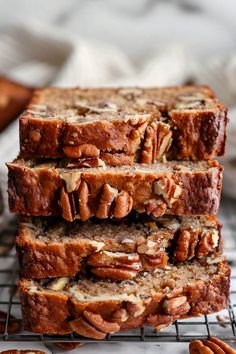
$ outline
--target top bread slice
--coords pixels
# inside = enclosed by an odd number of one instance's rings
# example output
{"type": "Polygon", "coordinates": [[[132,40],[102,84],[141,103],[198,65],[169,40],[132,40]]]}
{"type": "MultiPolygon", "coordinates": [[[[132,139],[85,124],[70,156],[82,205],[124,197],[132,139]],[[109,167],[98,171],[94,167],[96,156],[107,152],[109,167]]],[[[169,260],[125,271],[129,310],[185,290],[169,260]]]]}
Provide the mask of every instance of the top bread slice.
{"type": "Polygon", "coordinates": [[[27,110],[20,116],[20,145],[21,157],[35,158],[54,158],[65,157],[78,160],[82,159],[82,163],[99,165],[105,163],[112,166],[137,163],[152,163],[163,159],[200,160],[207,160],[224,154],[226,134],[227,112],[225,106],[219,103],[211,89],[203,86],[182,86],[184,87],[160,88],[115,88],[84,89],[78,88],[70,89],[48,88],[36,90],[27,110]]]}

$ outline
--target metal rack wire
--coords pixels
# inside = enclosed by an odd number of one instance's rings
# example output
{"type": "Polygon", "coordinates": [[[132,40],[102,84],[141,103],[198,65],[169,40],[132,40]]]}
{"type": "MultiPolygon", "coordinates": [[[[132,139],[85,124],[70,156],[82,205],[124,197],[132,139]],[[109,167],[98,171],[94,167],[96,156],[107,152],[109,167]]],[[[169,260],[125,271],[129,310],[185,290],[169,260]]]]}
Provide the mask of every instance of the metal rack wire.
{"type": "MultiPolygon", "coordinates": [[[[194,339],[200,339],[215,336],[223,340],[236,342],[236,272],[236,247],[232,250],[232,243],[229,243],[229,263],[232,269],[231,282],[231,294],[228,309],[224,310],[219,313],[186,320],[177,321],[172,325],[161,332],[157,333],[152,329],[147,327],[132,331],[115,333],[106,337],[102,342],[119,342],[123,341],[130,342],[138,342],[142,341],[149,342],[188,342],[194,339]]],[[[18,275],[17,262],[14,249],[9,253],[0,255],[0,264],[4,263],[4,269],[0,269],[0,311],[6,312],[6,316],[2,321],[0,315],[0,327],[3,331],[0,334],[0,341],[35,342],[42,342],[46,343],[59,342],[96,342],[95,340],[84,338],[74,334],[62,336],[54,335],[43,335],[31,333],[22,330],[18,333],[11,334],[9,330],[12,321],[11,316],[13,315],[17,318],[21,318],[20,308],[20,304],[18,296],[16,292],[16,287],[18,275]]],[[[236,228],[234,229],[231,224],[236,219],[230,219],[230,213],[226,211],[227,217],[229,222],[226,226],[226,231],[235,233],[236,228]]],[[[0,248],[9,247],[9,236],[4,239],[0,239],[0,248]]],[[[224,224],[226,224],[225,219],[224,215],[224,224]]]]}

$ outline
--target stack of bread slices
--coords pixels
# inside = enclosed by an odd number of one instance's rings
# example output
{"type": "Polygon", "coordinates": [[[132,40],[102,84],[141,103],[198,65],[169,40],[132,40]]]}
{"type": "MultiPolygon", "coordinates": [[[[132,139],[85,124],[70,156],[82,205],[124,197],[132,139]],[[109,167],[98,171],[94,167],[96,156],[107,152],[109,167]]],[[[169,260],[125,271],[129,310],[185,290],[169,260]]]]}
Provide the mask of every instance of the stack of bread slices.
{"type": "Polygon", "coordinates": [[[26,110],[20,117],[20,157],[9,165],[9,204],[11,212],[21,215],[17,240],[17,248],[20,266],[20,280],[19,285],[23,318],[26,330],[40,333],[59,334],[76,333],[87,338],[104,339],[107,334],[148,325],[159,331],[178,319],[199,316],[219,311],[227,306],[230,270],[222,254],[221,227],[216,217],[219,205],[222,183],[222,166],[212,158],[223,155],[225,146],[227,118],[227,110],[216,98],[209,88],[201,86],[185,86],[168,88],[70,89],[45,88],[37,90],[26,110]]]}

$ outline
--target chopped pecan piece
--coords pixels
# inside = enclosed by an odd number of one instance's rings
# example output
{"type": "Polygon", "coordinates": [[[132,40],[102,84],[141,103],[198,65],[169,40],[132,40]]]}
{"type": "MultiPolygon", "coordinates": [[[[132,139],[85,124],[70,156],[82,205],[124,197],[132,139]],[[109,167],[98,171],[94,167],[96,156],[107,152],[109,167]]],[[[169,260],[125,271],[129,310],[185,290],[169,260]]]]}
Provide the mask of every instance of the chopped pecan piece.
{"type": "Polygon", "coordinates": [[[215,337],[211,337],[207,340],[195,340],[189,343],[189,353],[192,354],[236,354],[236,351],[226,343],[215,337]]]}
{"type": "Polygon", "coordinates": [[[141,155],[141,163],[153,163],[161,159],[165,152],[168,151],[172,141],[172,133],[169,125],[161,122],[152,122],[146,129],[146,133],[141,155]]]}
{"type": "Polygon", "coordinates": [[[96,314],[92,312],[88,311],[84,311],[83,315],[79,318],[75,320],[70,321],[70,326],[74,332],[78,334],[88,338],[99,339],[104,339],[108,333],[114,333],[119,331],[120,330],[120,326],[115,322],[109,322],[104,320],[100,314],[96,314]]]}
{"type": "Polygon", "coordinates": [[[63,150],[66,156],[70,158],[92,157],[99,157],[100,151],[95,145],[86,143],[88,144],[84,144],[77,146],[73,145],[67,146],[64,147],[63,150]]]}
{"type": "Polygon", "coordinates": [[[158,331],[158,332],[171,325],[174,321],[174,317],[170,315],[156,314],[152,315],[149,315],[146,322],[147,324],[152,326],[155,327],[156,331],[158,331]]]}
{"type": "Polygon", "coordinates": [[[144,259],[147,264],[152,267],[158,267],[162,268],[166,266],[168,262],[168,257],[166,253],[161,251],[157,252],[159,253],[153,254],[146,254],[142,256],[142,260],[144,259]]]}
{"type": "Polygon", "coordinates": [[[93,274],[97,276],[98,277],[107,279],[118,280],[127,280],[132,278],[136,276],[138,272],[127,268],[123,268],[103,267],[93,267],[91,270],[93,274]]]}
{"type": "Polygon", "coordinates": [[[112,213],[115,218],[122,218],[128,215],[132,209],[133,204],[133,200],[131,196],[125,191],[121,191],[116,198],[114,203],[115,203],[113,211],[113,213],[112,213]]]}
{"type": "Polygon", "coordinates": [[[61,291],[65,288],[69,281],[69,277],[61,277],[56,279],[55,279],[51,281],[51,282],[48,286],[49,289],[55,291],[61,291]]]}
{"type": "Polygon", "coordinates": [[[65,181],[66,187],[66,192],[70,193],[79,188],[80,182],[81,173],[73,171],[74,172],[62,172],[60,173],[60,177],[65,181]]]}
{"type": "Polygon", "coordinates": [[[87,168],[91,167],[92,168],[96,167],[105,166],[105,164],[103,160],[97,157],[93,157],[91,158],[72,159],[70,160],[69,161],[66,166],[66,168],[72,168],[70,169],[77,168],[87,168]]]}
{"type": "Polygon", "coordinates": [[[217,230],[209,230],[203,234],[199,242],[199,244],[197,250],[197,256],[200,257],[207,256],[212,250],[218,246],[219,236],[219,234],[217,230]]]}
{"type": "Polygon", "coordinates": [[[181,287],[178,287],[174,288],[171,292],[166,295],[166,298],[169,299],[175,298],[183,293],[183,288],[181,287]]]}
{"type": "Polygon", "coordinates": [[[115,266],[113,267],[120,266],[124,266],[128,268],[133,269],[135,270],[140,268],[141,265],[139,261],[139,255],[136,253],[129,253],[115,252],[105,251],[102,251],[95,253],[90,256],[89,257],[87,261],[88,264],[94,266],[115,266]]]}
{"type": "Polygon", "coordinates": [[[122,308],[121,308],[117,310],[113,313],[112,320],[114,320],[116,322],[122,322],[122,323],[127,321],[129,317],[129,315],[126,309],[122,308]]]}
{"type": "Polygon", "coordinates": [[[103,187],[101,195],[100,195],[98,207],[96,211],[95,216],[101,219],[108,218],[109,216],[110,211],[112,203],[117,196],[118,194],[118,190],[112,187],[108,184],[106,183],[103,187]]]}
{"type": "Polygon", "coordinates": [[[141,265],[138,254],[133,253],[133,254],[120,253],[120,252],[115,253],[106,251],[100,251],[88,257],[87,264],[91,266],[92,273],[102,278],[109,278],[115,280],[124,280],[129,279],[135,276],[141,269],[141,265]]]}
{"type": "Polygon", "coordinates": [[[149,304],[151,300],[151,299],[147,298],[149,299],[144,300],[140,300],[140,301],[135,303],[129,302],[126,303],[126,307],[127,311],[128,312],[130,316],[137,317],[144,313],[144,312],[149,304]]]}
{"type": "Polygon", "coordinates": [[[172,204],[176,201],[181,194],[182,192],[182,188],[178,185],[175,182],[172,178],[164,177],[162,177],[155,181],[153,185],[154,193],[160,196],[162,196],[169,208],[171,208],[172,204]]]}
{"type": "Polygon", "coordinates": [[[152,199],[148,199],[144,204],[145,206],[145,210],[147,214],[151,214],[156,217],[164,215],[167,209],[167,207],[166,203],[161,200],[152,199]]]}
{"type": "Polygon", "coordinates": [[[185,296],[179,296],[169,299],[165,299],[162,306],[163,306],[163,310],[165,314],[169,315],[173,315],[173,316],[187,313],[190,309],[190,306],[187,301],[187,297],[185,296]]]}

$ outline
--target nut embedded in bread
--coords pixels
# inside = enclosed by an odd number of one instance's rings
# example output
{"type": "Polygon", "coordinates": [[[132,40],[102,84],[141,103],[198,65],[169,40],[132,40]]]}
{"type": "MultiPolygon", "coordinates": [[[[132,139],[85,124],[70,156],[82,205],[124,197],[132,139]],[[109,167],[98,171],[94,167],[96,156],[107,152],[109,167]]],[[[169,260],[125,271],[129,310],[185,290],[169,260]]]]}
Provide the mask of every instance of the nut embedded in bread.
{"type": "Polygon", "coordinates": [[[152,164],[136,164],[132,166],[85,168],[79,169],[68,167],[66,161],[50,160],[43,163],[32,160],[17,160],[12,163],[8,163],[9,175],[9,206],[11,211],[20,214],[37,216],[61,215],[64,219],[71,221],[78,219],[84,221],[95,215],[100,218],[122,218],[129,214],[133,209],[139,212],[144,212],[156,216],[167,214],[184,215],[197,215],[216,214],[218,209],[222,182],[222,168],[216,160],[193,162],[183,162],[170,161],[165,164],[160,163],[152,164]]]}
{"type": "Polygon", "coordinates": [[[94,219],[84,222],[76,221],[72,223],[55,219],[31,218],[24,218],[19,226],[19,234],[16,241],[20,265],[20,273],[22,277],[29,278],[65,277],[75,275],[80,272],[91,272],[98,277],[116,280],[124,280],[132,278],[142,271],[148,271],[152,272],[159,268],[164,268],[169,260],[176,262],[182,262],[187,260],[198,259],[204,260],[208,256],[221,254],[221,239],[220,226],[215,216],[195,217],[174,217],[174,216],[155,218],[144,216],[132,215],[132,217],[117,221],[101,221],[94,219]]]}
{"type": "Polygon", "coordinates": [[[223,155],[226,135],[227,111],[225,107],[219,103],[210,89],[203,86],[181,86],[183,87],[159,88],[128,88],[70,89],[48,88],[36,90],[27,110],[20,118],[20,145],[22,157],[35,157],[52,158],[67,157],[72,159],[97,158],[109,165],[124,165],[138,163],[151,163],[162,160],[166,155],[168,159],[182,159],[205,160],[223,155]]]}
{"type": "Polygon", "coordinates": [[[85,277],[75,278],[69,278],[60,288],[54,291],[51,285],[55,285],[56,279],[31,280],[21,279],[20,284],[20,292],[23,318],[25,329],[39,333],[65,334],[74,332],[92,338],[105,337],[106,333],[138,328],[146,324],[153,326],[158,329],[173,322],[177,319],[199,316],[219,311],[226,307],[229,293],[230,270],[227,264],[223,259],[209,258],[204,265],[194,261],[179,264],[175,266],[170,264],[166,268],[154,273],[144,272],[137,275],[134,279],[118,282],[85,277]]]}

